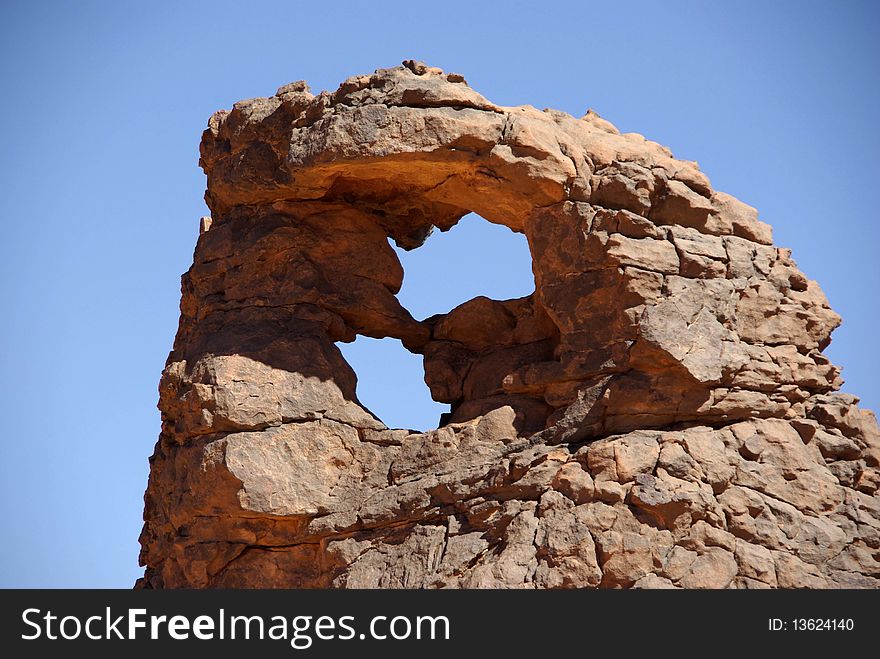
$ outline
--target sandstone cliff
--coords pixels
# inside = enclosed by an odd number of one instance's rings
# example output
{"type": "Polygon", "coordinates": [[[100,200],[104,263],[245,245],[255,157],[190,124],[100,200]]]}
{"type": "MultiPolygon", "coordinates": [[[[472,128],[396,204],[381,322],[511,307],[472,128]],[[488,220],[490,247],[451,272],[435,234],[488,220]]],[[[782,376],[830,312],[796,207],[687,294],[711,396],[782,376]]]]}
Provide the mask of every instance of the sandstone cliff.
{"type": "Polygon", "coordinates": [[[159,388],[162,430],[151,464],[142,542],[143,587],[877,587],[880,583],[880,436],[874,416],[840,389],[839,371],[822,353],[840,319],[750,207],[713,188],[696,166],[637,134],[623,134],[591,111],[579,120],[558,111],[495,106],[456,76],[412,61],[398,67],[347,79],[336,92],[312,95],[302,81],[280,88],[275,96],[244,101],[211,117],[200,148],[212,218],[204,221],[191,268],[183,278],[180,327],[159,388]],[[516,301],[476,298],[441,316],[418,322],[396,299],[404,273],[387,238],[408,249],[417,248],[433,228],[448,229],[469,211],[526,235],[533,259],[536,293],[516,301]],[[443,426],[425,433],[388,429],[357,402],[355,375],[335,345],[361,336],[397,338],[423,358],[432,397],[453,407],[443,426]]]}

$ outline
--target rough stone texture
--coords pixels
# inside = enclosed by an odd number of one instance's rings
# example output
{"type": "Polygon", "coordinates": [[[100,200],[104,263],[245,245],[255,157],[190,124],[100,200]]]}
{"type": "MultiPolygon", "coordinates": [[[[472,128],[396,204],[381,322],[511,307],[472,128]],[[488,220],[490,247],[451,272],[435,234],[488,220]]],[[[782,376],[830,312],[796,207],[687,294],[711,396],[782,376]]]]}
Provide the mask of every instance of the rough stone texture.
{"type": "Polygon", "coordinates": [[[580,119],[552,110],[496,106],[468,87],[463,78],[414,61],[347,80],[334,92],[313,96],[302,81],[212,115],[200,145],[211,217],[203,219],[193,265],[183,278],[180,327],[159,388],[163,427],[151,464],[142,542],[143,587],[512,587],[766,588],[873,587],[880,585],[880,437],[874,415],[840,392],[839,371],[822,353],[839,321],[816,282],[807,279],[752,208],[712,188],[695,163],[676,160],[667,149],[636,134],[622,134],[592,111],[580,119]],[[408,249],[418,247],[434,227],[447,230],[469,211],[527,236],[537,290],[527,298],[499,301],[478,297],[442,315],[418,322],[395,298],[404,274],[387,238],[408,249]],[[440,428],[427,432],[388,429],[357,402],[354,373],[335,345],[360,335],[397,338],[424,358],[426,381],[435,399],[452,405],[440,428]]]}

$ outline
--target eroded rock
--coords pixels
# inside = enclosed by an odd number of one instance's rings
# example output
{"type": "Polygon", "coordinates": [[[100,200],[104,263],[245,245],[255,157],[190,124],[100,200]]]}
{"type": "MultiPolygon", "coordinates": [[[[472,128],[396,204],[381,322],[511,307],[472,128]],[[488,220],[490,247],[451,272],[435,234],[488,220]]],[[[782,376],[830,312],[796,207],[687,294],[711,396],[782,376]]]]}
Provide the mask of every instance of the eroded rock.
{"type": "Polygon", "coordinates": [[[816,283],[799,271],[788,250],[773,246],[770,229],[750,206],[714,189],[696,166],[637,134],[622,134],[591,110],[581,120],[556,111],[497,106],[467,86],[464,77],[408,60],[403,66],[347,79],[335,93],[312,94],[303,81],[282,86],[274,96],[244,101],[211,117],[200,147],[211,217],[202,218],[193,264],[183,279],[179,330],[159,387],[163,427],[151,464],[142,543],[143,587],[593,587],[636,588],[873,587],[880,585],[880,438],[874,415],[840,392],[839,371],[822,353],[839,321],[816,283]],[[397,300],[404,272],[388,240],[416,249],[433,229],[447,230],[469,211],[527,236],[537,290],[517,301],[476,297],[443,315],[417,321],[397,300]],[[387,428],[356,400],[356,377],[335,345],[360,335],[397,338],[425,359],[425,379],[434,398],[452,406],[443,426],[424,432],[387,428]]]}

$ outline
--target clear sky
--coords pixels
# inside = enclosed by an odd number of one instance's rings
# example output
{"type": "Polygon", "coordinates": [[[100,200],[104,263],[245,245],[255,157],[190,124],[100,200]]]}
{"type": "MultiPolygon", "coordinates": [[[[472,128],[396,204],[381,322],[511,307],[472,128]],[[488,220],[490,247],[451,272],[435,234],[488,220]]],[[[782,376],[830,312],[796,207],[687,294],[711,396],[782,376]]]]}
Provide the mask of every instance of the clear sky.
{"type": "MultiPolygon", "coordinates": [[[[5,301],[0,320],[0,408],[4,427],[0,448],[0,502],[5,526],[0,551],[0,586],[130,587],[141,571],[136,562],[148,457],[158,434],[157,383],[178,322],[179,276],[190,264],[203,204],[204,177],[197,165],[199,136],[212,112],[243,98],[270,95],[283,83],[306,78],[314,90],[333,89],[346,77],[415,58],[465,75],[472,86],[498,104],[557,108],[579,116],[591,107],[625,131],[636,131],[671,147],[678,157],[698,160],[715,186],[757,207],[809,277],[819,279],[834,308],[846,319],[827,352],[844,370],[845,388],[878,410],[878,223],[880,56],[880,2],[552,2],[539,9],[536,2],[233,2],[0,2],[0,222],[0,284],[5,301]]],[[[444,311],[473,295],[520,296],[532,291],[527,250],[520,236],[470,217],[406,257],[403,301],[417,318],[444,311]]],[[[345,351],[361,375],[361,398],[392,426],[433,427],[441,408],[430,405],[419,359],[407,355],[397,343],[362,340],[345,351]]]]}

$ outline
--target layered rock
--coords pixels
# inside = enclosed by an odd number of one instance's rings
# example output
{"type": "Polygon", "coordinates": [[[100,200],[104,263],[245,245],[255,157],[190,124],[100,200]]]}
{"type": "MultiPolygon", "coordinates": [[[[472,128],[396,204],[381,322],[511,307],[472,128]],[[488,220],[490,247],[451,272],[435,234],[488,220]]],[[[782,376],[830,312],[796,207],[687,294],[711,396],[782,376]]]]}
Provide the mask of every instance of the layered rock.
{"type": "Polygon", "coordinates": [[[839,321],[816,282],[807,279],[751,207],[713,188],[696,166],[637,134],[622,134],[591,111],[579,120],[558,111],[496,106],[468,87],[462,76],[408,61],[403,66],[349,79],[335,92],[313,96],[302,81],[280,88],[274,97],[248,100],[213,115],[200,145],[211,217],[204,222],[191,269],[183,278],[180,327],[159,388],[163,428],[151,464],[142,542],[143,587],[875,587],[880,584],[880,435],[873,415],[840,389],[839,371],[822,353],[839,321]],[[469,211],[525,234],[531,250],[536,291],[524,299],[498,301],[479,296],[444,315],[416,321],[396,298],[404,273],[388,238],[407,250],[417,248],[435,227],[447,231],[469,211]],[[399,338],[408,349],[424,356],[425,378],[434,399],[452,405],[440,428],[427,432],[387,429],[356,398],[356,377],[335,344],[360,336],[399,338]]]}

